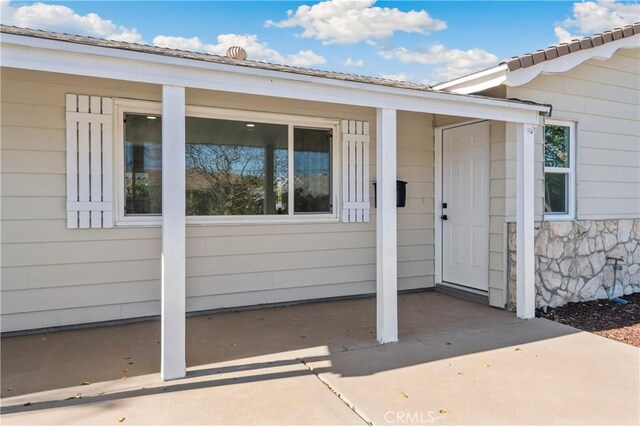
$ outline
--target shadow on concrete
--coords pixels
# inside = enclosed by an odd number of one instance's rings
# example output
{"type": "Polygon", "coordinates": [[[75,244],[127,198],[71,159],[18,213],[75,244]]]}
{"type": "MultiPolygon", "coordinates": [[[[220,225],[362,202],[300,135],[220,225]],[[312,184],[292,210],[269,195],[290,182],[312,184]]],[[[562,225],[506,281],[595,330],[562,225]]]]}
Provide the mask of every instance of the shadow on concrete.
{"type": "MultiPolygon", "coordinates": [[[[344,376],[372,375],[378,372],[571,334],[578,331],[540,319],[528,321],[517,320],[512,313],[437,293],[425,292],[399,296],[400,343],[378,346],[375,339],[375,300],[370,298],[306,304],[287,307],[223,313],[192,317],[187,319],[187,364],[191,368],[186,383],[159,382],[148,389],[117,391],[107,394],[53,402],[34,403],[28,406],[3,404],[2,413],[9,413],[119,399],[161,393],[266,380],[304,374],[319,374],[328,371],[344,376]],[[214,377],[223,373],[254,370],[301,363],[319,363],[312,372],[305,368],[299,371],[258,374],[227,379],[214,377]],[[364,357],[356,364],[339,355],[360,350],[364,357]],[[244,359],[268,355],[273,361],[244,364],[244,359]],[[535,322],[549,323],[553,326],[531,327],[535,322]],[[230,363],[234,365],[207,368],[215,363],[230,363]]],[[[4,398],[76,386],[86,382],[95,383],[160,372],[159,321],[151,321],[118,326],[68,331],[50,334],[4,338],[2,342],[2,392],[4,398]]]]}

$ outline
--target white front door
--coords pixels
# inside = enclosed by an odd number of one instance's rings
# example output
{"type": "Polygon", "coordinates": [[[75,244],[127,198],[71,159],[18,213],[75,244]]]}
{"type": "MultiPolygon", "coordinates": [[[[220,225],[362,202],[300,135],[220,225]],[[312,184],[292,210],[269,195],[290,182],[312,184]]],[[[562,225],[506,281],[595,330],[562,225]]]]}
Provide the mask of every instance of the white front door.
{"type": "Polygon", "coordinates": [[[486,291],[488,290],[489,226],[489,213],[490,123],[486,121],[443,130],[442,143],[442,204],[441,208],[442,234],[442,281],[486,291]]]}

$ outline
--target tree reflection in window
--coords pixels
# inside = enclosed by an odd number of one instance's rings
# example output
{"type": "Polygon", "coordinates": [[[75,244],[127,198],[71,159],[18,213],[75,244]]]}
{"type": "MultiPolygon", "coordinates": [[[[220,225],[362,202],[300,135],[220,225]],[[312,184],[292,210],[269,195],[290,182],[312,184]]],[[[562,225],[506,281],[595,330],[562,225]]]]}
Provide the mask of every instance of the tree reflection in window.
{"type": "Polygon", "coordinates": [[[187,117],[186,135],[186,215],[262,215],[287,214],[288,184],[287,125],[280,125],[187,117]]]}
{"type": "Polygon", "coordinates": [[[545,125],[545,167],[560,167],[564,168],[569,167],[569,162],[570,128],[565,126],[549,125],[545,125]]]}

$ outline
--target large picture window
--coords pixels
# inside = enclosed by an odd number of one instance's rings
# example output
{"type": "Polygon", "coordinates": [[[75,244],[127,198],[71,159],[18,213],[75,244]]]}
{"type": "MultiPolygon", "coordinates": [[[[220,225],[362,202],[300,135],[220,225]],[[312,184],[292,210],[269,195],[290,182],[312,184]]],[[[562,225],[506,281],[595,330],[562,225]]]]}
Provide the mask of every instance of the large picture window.
{"type": "MultiPolygon", "coordinates": [[[[198,107],[187,108],[185,160],[186,176],[186,215],[196,222],[201,218],[207,221],[260,220],[336,218],[334,194],[334,158],[333,136],[337,123],[321,119],[310,119],[254,113],[241,113],[236,120],[232,112],[198,107]]],[[[162,120],[161,114],[123,110],[123,146],[121,162],[124,174],[122,220],[134,223],[148,217],[159,217],[162,212],[162,120]]]]}
{"type": "Polygon", "coordinates": [[[544,130],[544,172],[545,181],[544,185],[545,215],[555,219],[564,218],[574,218],[575,214],[575,123],[547,119],[544,130]]]}

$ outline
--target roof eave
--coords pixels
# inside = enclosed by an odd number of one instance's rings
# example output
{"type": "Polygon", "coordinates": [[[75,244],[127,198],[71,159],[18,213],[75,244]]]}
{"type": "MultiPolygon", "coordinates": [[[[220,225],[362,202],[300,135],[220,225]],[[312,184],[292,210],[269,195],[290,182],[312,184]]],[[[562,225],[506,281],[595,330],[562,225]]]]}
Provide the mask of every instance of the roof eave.
{"type": "Polygon", "coordinates": [[[431,89],[463,94],[471,94],[502,85],[511,86],[520,86],[528,83],[541,74],[550,74],[568,71],[588,60],[593,59],[605,60],[611,58],[619,49],[640,48],[640,33],[631,36],[608,42],[592,48],[577,51],[554,59],[541,62],[527,67],[510,70],[508,64],[504,63],[492,68],[455,79],[447,82],[434,85],[431,89]]]}
{"type": "Polygon", "coordinates": [[[506,79],[508,71],[507,65],[503,63],[494,67],[474,73],[452,80],[432,86],[433,90],[445,91],[462,94],[470,94],[475,93],[501,85],[506,79]]]}
{"type": "Polygon", "coordinates": [[[4,34],[1,41],[3,52],[3,66],[157,84],[174,85],[204,89],[325,102],[339,103],[366,107],[391,108],[410,111],[436,113],[531,123],[535,121],[537,116],[548,112],[548,106],[428,90],[400,88],[269,70],[223,64],[117,49],[16,35],[4,34]]]}

